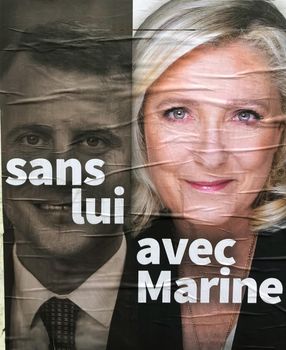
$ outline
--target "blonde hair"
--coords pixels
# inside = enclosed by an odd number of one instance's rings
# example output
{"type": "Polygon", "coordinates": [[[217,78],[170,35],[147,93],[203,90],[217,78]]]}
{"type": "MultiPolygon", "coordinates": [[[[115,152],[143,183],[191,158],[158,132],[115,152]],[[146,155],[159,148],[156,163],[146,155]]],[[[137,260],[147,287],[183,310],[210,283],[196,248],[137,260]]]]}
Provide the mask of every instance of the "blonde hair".
{"type": "MultiPolygon", "coordinates": [[[[280,91],[283,113],[286,112],[286,20],[283,16],[271,2],[266,0],[176,0],[170,1],[155,12],[141,25],[135,36],[133,84],[133,93],[134,97],[133,110],[134,121],[133,132],[133,163],[135,170],[135,185],[132,211],[135,215],[135,229],[140,230],[149,222],[151,217],[158,215],[164,206],[149,175],[147,161],[143,122],[143,105],[146,91],[170,65],[187,53],[199,46],[213,43],[221,45],[236,40],[242,40],[263,52],[268,60],[271,74],[280,91]]],[[[285,123],[280,125],[283,129],[281,143],[273,159],[272,170],[263,189],[253,205],[254,209],[254,215],[251,219],[251,226],[254,231],[265,229],[273,231],[286,227],[286,171],[285,167],[286,141],[285,123]]]]}

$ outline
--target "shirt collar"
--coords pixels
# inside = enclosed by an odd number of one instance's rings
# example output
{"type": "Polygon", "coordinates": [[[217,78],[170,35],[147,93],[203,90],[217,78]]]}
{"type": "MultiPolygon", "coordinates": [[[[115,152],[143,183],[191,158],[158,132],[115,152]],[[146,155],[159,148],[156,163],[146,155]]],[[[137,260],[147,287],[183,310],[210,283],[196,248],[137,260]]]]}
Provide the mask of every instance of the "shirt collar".
{"type": "Polygon", "coordinates": [[[19,303],[27,323],[30,326],[36,313],[41,305],[46,301],[52,297],[63,298],[68,298],[72,301],[93,318],[106,327],[110,326],[112,316],[116,301],[124,266],[126,251],[126,239],[124,234],[121,245],[115,254],[100,268],[94,273],[76,289],[67,295],[58,295],[48,290],[23,266],[16,254],[16,246],[14,246],[13,253],[15,276],[14,299],[19,303]]]}

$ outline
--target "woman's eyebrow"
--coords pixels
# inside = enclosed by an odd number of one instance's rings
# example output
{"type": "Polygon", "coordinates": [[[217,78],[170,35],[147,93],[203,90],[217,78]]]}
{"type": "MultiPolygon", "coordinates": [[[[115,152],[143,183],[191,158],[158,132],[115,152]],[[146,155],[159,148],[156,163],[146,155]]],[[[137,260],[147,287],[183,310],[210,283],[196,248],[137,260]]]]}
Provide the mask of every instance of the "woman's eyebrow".
{"type": "Polygon", "coordinates": [[[242,99],[221,100],[219,99],[203,98],[199,100],[197,99],[195,100],[191,98],[178,97],[176,98],[168,98],[162,99],[156,107],[158,110],[166,108],[166,106],[170,106],[175,105],[178,107],[180,105],[185,105],[198,106],[202,103],[208,103],[214,105],[225,107],[241,106],[258,106],[268,110],[271,98],[267,97],[268,98],[248,99],[250,98],[242,99]]]}
{"type": "Polygon", "coordinates": [[[229,105],[256,105],[260,106],[264,108],[268,108],[271,98],[267,97],[267,98],[249,99],[248,98],[244,99],[233,99],[227,102],[226,104],[229,105]]]}
{"type": "Polygon", "coordinates": [[[160,103],[155,107],[158,109],[165,108],[166,106],[171,107],[173,106],[171,105],[176,105],[177,107],[180,105],[189,105],[198,106],[200,101],[187,98],[181,97],[173,98],[169,98],[165,97],[167,98],[161,100],[160,103]]]}

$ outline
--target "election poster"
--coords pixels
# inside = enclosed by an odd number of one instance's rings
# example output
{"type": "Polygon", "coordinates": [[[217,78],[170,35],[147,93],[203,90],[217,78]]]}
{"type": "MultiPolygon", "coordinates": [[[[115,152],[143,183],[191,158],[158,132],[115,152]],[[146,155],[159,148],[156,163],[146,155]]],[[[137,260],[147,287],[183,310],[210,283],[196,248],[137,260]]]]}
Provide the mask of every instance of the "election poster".
{"type": "Polygon", "coordinates": [[[0,350],[199,350],[286,349],[286,342],[286,12],[285,0],[42,0],[0,0],[1,23],[0,44],[1,161],[2,177],[0,322],[2,327],[0,350]]]}

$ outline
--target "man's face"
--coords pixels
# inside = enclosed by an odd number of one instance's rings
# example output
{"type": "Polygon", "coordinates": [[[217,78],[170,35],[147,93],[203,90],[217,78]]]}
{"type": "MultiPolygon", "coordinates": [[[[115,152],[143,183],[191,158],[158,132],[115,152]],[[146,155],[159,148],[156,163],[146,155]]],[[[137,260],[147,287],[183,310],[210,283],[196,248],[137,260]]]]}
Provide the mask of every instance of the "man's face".
{"type": "Polygon", "coordinates": [[[85,163],[90,159],[97,158],[106,162],[101,170],[105,173],[105,180],[100,186],[90,186],[86,184],[80,186],[84,203],[86,198],[96,198],[96,210],[98,215],[101,211],[100,204],[101,198],[115,198],[114,188],[122,185],[125,189],[125,200],[128,196],[129,180],[128,172],[124,171],[130,164],[130,132],[128,120],[130,115],[129,110],[128,91],[122,91],[122,82],[94,75],[75,72],[64,72],[48,67],[37,65],[25,54],[20,54],[14,62],[4,80],[4,85],[8,95],[2,117],[2,142],[4,181],[4,196],[5,212],[14,226],[17,245],[25,245],[54,256],[79,256],[103,254],[102,249],[108,250],[118,238],[116,234],[122,232],[122,225],[115,224],[112,212],[114,208],[111,203],[111,224],[102,224],[92,225],[87,223],[84,204],[82,208],[86,223],[82,225],[75,224],[72,219],[72,188],[70,172],[68,172],[68,181],[66,186],[33,186],[28,180],[23,186],[9,186],[5,181],[7,175],[6,164],[11,158],[21,158],[28,162],[24,169],[28,173],[33,169],[29,165],[30,160],[41,158],[49,160],[52,165],[54,182],[56,175],[56,159],[78,159],[82,166],[82,180],[91,176],[84,171],[85,163]]]}

